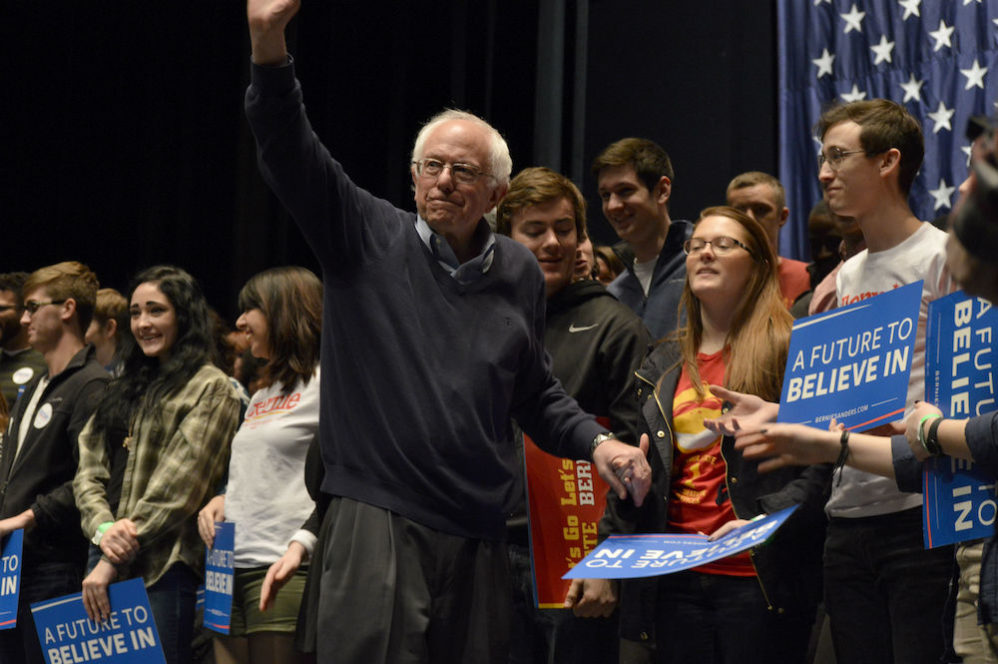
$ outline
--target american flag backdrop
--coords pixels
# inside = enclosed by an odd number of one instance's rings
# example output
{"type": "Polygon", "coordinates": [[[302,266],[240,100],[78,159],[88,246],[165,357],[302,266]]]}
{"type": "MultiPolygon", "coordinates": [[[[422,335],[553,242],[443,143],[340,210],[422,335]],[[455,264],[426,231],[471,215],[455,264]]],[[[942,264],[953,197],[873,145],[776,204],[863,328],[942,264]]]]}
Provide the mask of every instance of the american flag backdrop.
{"type": "Polygon", "coordinates": [[[926,221],[947,213],[957,199],[957,187],[967,174],[970,145],[965,136],[966,120],[973,115],[995,115],[998,92],[998,0],[778,0],[780,179],[785,186],[793,223],[785,225],[780,243],[786,255],[807,257],[806,213],[822,197],[817,178],[816,157],[821,146],[812,130],[823,109],[834,103],[882,97],[902,103],[922,124],[927,155],[911,192],[910,205],[917,216],[926,221]]]}

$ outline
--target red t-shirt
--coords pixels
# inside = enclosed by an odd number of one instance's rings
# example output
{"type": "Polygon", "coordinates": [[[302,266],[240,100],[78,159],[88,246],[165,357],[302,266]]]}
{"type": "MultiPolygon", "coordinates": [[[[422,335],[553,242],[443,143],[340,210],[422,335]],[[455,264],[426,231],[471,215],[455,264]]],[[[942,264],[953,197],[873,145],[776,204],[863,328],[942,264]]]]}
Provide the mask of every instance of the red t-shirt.
{"type": "MultiPolygon", "coordinates": [[[[673,402],[675,444],[669,512],[669,531],[710,534],[729,521],[736,519],[726,487],[726,464],[721,453],[721,437],[707,430],[703,424],[703,420],[720,416],[723,403],[708,390],[702,403],[697,401],[697,395],[684,365],[681,373],[673,402]]],[[[737,576],[755,576],[755,570],[746,552],[695,568],[699,572],[737,576]]],[[[723,385],[725,368],[722,350],[710,355],[698,354],[697,361],[702,383],[709,385],[723,385]]]]}
{"type": "Polygon", "coordinates": [[[810,276],[807,270],[807,263],[791,259],[780,257],[778,267],[778,276],[781,292],[785,306],[789,309],[799,296],[811,289],[810,276]]]}

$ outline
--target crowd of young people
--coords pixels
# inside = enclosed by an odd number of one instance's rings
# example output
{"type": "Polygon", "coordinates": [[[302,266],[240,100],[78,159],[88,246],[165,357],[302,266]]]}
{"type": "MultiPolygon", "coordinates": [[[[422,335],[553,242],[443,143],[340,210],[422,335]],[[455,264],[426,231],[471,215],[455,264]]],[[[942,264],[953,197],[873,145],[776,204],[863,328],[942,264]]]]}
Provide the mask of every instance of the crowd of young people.
{"type": "MultiPolygon", "coordinates": [[[[0,374],[10,407],[0,459],[0,535],[26,530],[18,624],[0,632],[0,660],[43,662],[29,603],[81,590],[86,613],[97,623],[110,616],[109,584],[142,578],[168,663],[194,661],[195,595],[218,521],[237,523],[231,635],[213,637],[216,662],[320,662],[599,661],[805,662],[809,660],[819,603],[827,610],[836,655],[841,662],[996,661],[990,609],[996,571],[990,541],[924,550],[916,481],[925,420],[940,415],[922,400],[927,303],[955,289],[947,264],[947,235],[914,216],[906,199],[923,157],[922,129],[901,106],[883,99],[830,108],[820,119],[819,178],[831,213],[854,220],[867,246],[837,268],[833,293],[820,307],[842,306],[905,283],[925,282],[908,402],[907,437],[854,436],[846,457],[839,433],[774,425],[792,323],[789,307],[800,295],[804,267],[778,255],[778,230],[788,216],[772,177],[750,172],[731,181],[727,206],[708,206],[693,223],[669,218],[673,166],[661,148],[641,138],[610,145],[593,163],[604,213],[624,244],[615,251],[591,246],[582,196],[570,180],[546,168],[528,168],[511,180],[512,162],[501,134],[475,115],[450,110],[430,120],[416,139],[411,167],[417,214],[401,211],[354,185],[311,130],[283,36],[297,4],[250,0],[253,67],[247,106],[265,178],[292,213],[323,266],[323,282],[303,268],[270,269],[251,278],[239,294],[237,327],[249,353],[263,364],[251,395],[226,373],[219,332],[196,278],[172,265],[141,270],[123,295],[103,289],[87,267],[72,261],[0,278],[0,344],[16,340],[0,374]],[[546,452],[591,463],[610,487],[600,535],[700,531],[715,538],[758,516],[796,504],[802,506],[767,545],[694,570],[619,584],[593,579],[574,582],[556,621],[530,610],[529,544],[522,532],[521,435],[513,420],[546,452]],[[955,626],[946,601],[954,559],[960,568],[955,626]],[[496,207],[495,229],[483,219],[496,207]]],[[[995,439],[993,418],[935,424],[941,452],[989,464],[995,439]]]]}

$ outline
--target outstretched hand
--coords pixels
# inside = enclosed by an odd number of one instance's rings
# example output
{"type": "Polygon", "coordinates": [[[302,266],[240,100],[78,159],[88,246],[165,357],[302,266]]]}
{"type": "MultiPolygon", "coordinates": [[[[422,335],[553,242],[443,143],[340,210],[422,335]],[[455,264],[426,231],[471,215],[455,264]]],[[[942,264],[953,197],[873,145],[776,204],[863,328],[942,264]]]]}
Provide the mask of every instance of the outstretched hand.
{"type": "Polygon", "coordinates": [[[731,403],[731,407],[718,418],[704,420],[704,425],[710,430],[717,434],[731,436],[742,430],[758,431],[767,423],[775,420],[779,412],[779,404],[766,401],[758,396],[738,392],[714,385],[708,387],[711,393],[723,402],[731,403]]]}
{"type": "Polygon", "coordinates": [[[840,449],[839,436],[836,432],[823,431],[800,424],[770,423],[758,431],[743,431],[736,436],[735,447],[747,459],[766,459],[758,465],[759,472],[767,472],[787,466],[805,466],[815,464],[836,462],[840,449]]]}
{"type": "Polygon", "coordinates": [[[651,468],[646,459],[649,446],[649,436],[643,433],[638,447],[613,439],[607,440],[597,446],[593,454],[593,462],[599,474],[610,486],[620,499],[625,499],[630,494],[636,506],[640,506],[651,486],[651,468]]]}

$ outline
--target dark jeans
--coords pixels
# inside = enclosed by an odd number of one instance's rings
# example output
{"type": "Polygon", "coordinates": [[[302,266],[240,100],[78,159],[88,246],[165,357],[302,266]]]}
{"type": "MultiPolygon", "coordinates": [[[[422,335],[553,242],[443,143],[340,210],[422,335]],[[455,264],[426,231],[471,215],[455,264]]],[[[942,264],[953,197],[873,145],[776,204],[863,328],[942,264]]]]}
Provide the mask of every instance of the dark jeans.
{"type": "Polygon", "coordinates": [[[539,609],[535,603],[533,578],[528,548],[510,544],[508,548],[512,581],[513,613],[510,644],[510,664],[569,664],[579,662],[618,662],[618,642],[617,613],[608,618],[578,618],[566,609],[539,609]]]}
{"type": "Polygon", "coordinates": [[[739,577],[701,573],[694,570],[665,575],[659,579],[656,601],[656,650],[655,661],[659,664],[776,664],[804,663],[814,615],[779,614],[768,609],[758,579],[754,577],[739,577]]]}
{"type": "Polygon", "coordinates": [[[45,662],[29,604],[81,591],[82,582],[81,571],[78,565],[60,563],[46,563],[22,569],[18,602],[17,626],[13,629],[0,631],[0,664],[44,664],[45,662]]]}
{"type": "Polygon", "coordinates": [[[147,592],[151,609],[167,664],[189,664],[192,660],[192,651],[191,647],[194,631],[196,591],[199,580],[195,573],[184,563],[176,563],[155,583],[147,588],[147,592]]]}
{"type": "Polygon", "coordinates": [[[838,661],[853,664],[935,664],[945,662],[952,637],[953,615],[946,611],[948,590],[954,567],[953,547],[949,546],[928,550],[923,547],[921,507],[891,514],[859,518],[832,518],[828,525],[824,553],[825,602],[838,661]]]}

